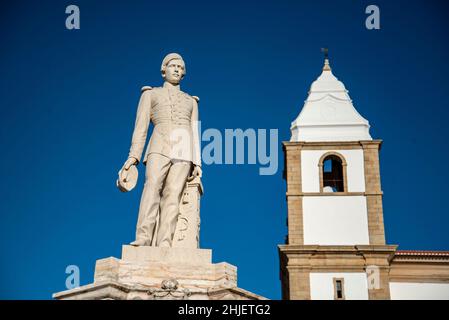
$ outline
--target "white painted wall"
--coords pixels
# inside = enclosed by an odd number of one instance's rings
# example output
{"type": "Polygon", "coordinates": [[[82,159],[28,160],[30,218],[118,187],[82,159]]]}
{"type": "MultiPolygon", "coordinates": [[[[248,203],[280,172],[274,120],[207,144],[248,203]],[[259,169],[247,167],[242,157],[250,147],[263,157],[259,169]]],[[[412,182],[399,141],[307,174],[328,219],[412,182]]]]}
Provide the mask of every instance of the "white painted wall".
{"type": "Polygon", "coordinates": [[[418,283],[396,282],[390,282],[390,295],[392,300],[449,300],[449,283],[418,283]]]}
{"type": "Polygon", "coordinates": [[[366,200],[364,196],[305,196],[303,200],[304,245],[316,244],[321,245],[354,245],[369,244],[369,236],[366,200]]]}
{"type": "Polygon", "coordinates": [[[310,273],[310,280],[311,300],[334,300],[334,289],[333,278],[344,278],[344,291],[346,300],[368,300],[368,286],[366,273],[310,273]]]}
{"type": "Polygon", "coordinates": [[[362,149],[357,149],[353,150],[305,150],[301,151],[301,164],[302,186],[303,192],[320,192],[319,168],[318,166],[320,157],[327,152],[332,151],[338,152],[344,156],[347,163],[348,192],[365,192],[364,162],[363,151],[362,149]]]}

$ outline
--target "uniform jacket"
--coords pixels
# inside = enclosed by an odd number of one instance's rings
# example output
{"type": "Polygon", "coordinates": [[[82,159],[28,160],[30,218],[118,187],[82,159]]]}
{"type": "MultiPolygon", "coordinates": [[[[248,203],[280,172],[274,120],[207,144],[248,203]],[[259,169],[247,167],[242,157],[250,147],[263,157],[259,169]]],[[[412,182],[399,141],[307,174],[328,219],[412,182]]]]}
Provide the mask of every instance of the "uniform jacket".
{"type": "Polygon", "coordinates": [[[129,156],[136,158],[140,163],[142,152],[146,143],[147,135],[150,123],[153,123],[154,127],[150,140],[144,155],[143,161],[144,165],[150,153],[159,153],[172,159],[176,159],[190,161],[194,164],[200,166],[201,162],[198,126],[198,102],[199,98],[191,96],[177,89],[165,85],[162,87],[152,88],[147,86],[143,87],[138,107],[129,156]]]}

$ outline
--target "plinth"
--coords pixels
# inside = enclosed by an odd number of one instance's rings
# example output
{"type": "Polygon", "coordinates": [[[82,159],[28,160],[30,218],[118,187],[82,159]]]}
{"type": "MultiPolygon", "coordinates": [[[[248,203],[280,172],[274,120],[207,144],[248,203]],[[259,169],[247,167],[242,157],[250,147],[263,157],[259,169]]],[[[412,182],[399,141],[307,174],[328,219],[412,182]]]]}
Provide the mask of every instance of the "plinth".
{"type": "Polygon", "coordinates": [[[53,298],[61,300],[72,299],[84,300],[89,299],[138,300],[171,299],[216,300],[258,300],[266,298],[237,287],[237,267],[225,262],[212,263],[212,249],[182,248],[174,247],[170,248],[146,246],[136,247],[125,245],[122,248],[122,258],[118,259],[113,257],[97,260],[95,269],[94,282],[91,284],[53,294],[53,298]]]}

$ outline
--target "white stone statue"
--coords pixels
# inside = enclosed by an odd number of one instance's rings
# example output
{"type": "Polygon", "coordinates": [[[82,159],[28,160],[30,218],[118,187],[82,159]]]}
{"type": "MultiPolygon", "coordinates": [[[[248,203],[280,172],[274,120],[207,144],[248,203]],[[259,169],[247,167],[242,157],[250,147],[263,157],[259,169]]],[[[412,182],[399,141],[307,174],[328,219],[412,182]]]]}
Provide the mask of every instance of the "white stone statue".
{"type": "MultiPolygon", "coordinates": [[[[135,241],[130,245],[139,246],[145,246],[172,247],[176,230],[179,240],[185,238],[181,230],[177,230],[177,223],[180,217],[180,205],[183,193],[188,194],[188,181],[196,181],[196,185],[201,185],[200,179],[202,175],[198,126],[198,97],[188,95],[180,90],[180,82],[186,74],[185,63],[179,54],[171,53],[164,58],[161,67],[162,76],[165,80],[162,87],[153,88],[146,86],[142,88],[129,155],[127,160],[120,171],[117,185],[121,191],[129,191],[135,186],[137,178],[137,171],[135,167],[141,161],[141,157],[146,141],[150,122],[154,125],[153,131],[142,162],[146,165],[145,182],[140,204],[135,241]]],[[[194,205],[193,211],[198,213],[198,224],[193,230],[199,230],[199,206],[194,205]]]]}

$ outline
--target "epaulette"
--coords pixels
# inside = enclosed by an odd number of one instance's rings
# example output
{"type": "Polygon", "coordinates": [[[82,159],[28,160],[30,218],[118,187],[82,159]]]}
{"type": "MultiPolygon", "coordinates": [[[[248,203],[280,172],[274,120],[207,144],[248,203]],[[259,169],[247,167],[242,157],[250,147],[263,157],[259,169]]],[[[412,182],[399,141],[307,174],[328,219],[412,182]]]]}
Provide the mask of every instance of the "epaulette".
{"type": "Polygon", "coordinates": [[[142,94],[144,91],[150,90],[154,89],[150,86],[143,86],[141,89],[142,94]]]}

